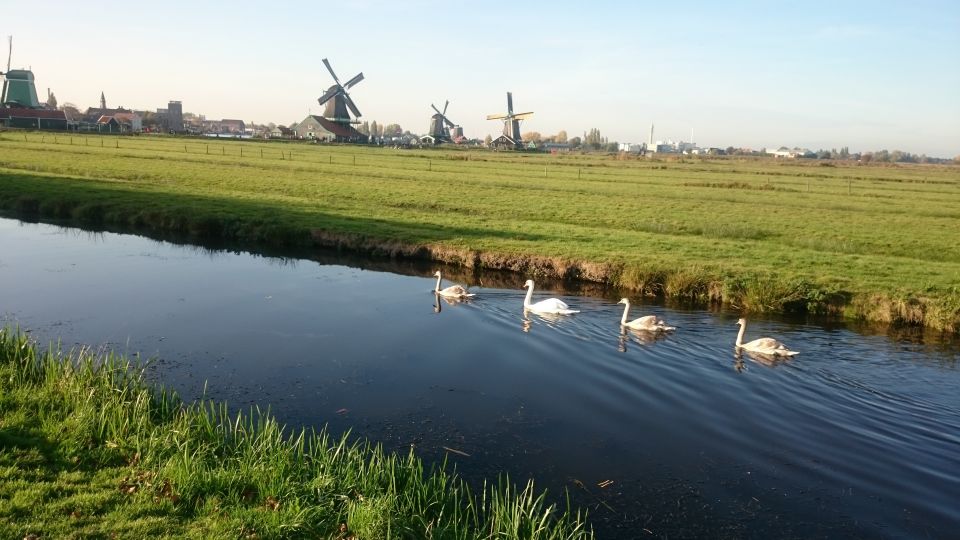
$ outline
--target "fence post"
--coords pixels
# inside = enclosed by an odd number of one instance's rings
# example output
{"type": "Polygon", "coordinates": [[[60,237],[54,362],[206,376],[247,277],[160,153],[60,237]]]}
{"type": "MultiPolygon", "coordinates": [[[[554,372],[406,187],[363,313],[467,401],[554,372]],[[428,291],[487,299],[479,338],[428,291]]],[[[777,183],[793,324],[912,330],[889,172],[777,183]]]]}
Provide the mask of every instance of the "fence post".
{"type": "Polygon", "coordinates": [[[243,148],[241,145],[240,150],[240,157],[243,157],[243,148]]]}
{"type": "Polygon", "coordinates": [[[184,150],[186,154],[188,152],[187,147],[187,145],[184,145],[184,150]]]}
{"type": "Polygon", "coordinates": [[[852,193],[852,179],[849,179],[848,177],[848,195],[851,195],[852,193]]]}
{"type": "Polygon", "coordinates": [[[209,155],[209,144],[205,144],[205,150],[207,155],[209,155]]]}
{"type": "Polygon", "coordinates": [[[356,163],[356,155],[354,155],[353,158],[353,164],[355,167],[356,163]]]}
{"type": "Polygon", "coordinates": [[[432,160],[428,160],[428,171],[432,171],[432,160]]]}
{"type": "Polygon", "coordinates": [[[260,158],[263,158],[263,150],[264,149],[260,148],[260,158]]]}
{"type": "Polygon", "coordinates": [[[582,178],[581,177],[582,169],[578,168],[578,180],[582,178]]]}
{"type": "Polygon", "coordinates": [[[547,168],[545,165],[544,170],[544,178],[548,177],[547,176],[547,168]]]}

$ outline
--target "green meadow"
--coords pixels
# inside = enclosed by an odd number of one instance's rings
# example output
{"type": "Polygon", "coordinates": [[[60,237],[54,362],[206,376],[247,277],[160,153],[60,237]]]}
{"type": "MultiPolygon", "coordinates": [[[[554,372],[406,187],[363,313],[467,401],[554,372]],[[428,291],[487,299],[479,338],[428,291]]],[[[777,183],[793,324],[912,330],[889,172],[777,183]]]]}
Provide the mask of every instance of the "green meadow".
{"type": "Polygon", "coordinates": [[[422,257],[468,266],[507,269],[522,273],[605,282],[644,294],[702,303],[723,303],[748,312],[817,312],[882,322],[918,324],[954,332],[960,328],[960,167],[934,165],[872,166],[840,162],[804,162],[761,159],[636,158],[613,155],[547,155],[460,149],[412,150],[274,142],[248,142],[158,137],[106,137],[10,132],[0,134],[0,207],[12,215],[64,218],[141,230],[289,245],[327,245],[422,257]]]}

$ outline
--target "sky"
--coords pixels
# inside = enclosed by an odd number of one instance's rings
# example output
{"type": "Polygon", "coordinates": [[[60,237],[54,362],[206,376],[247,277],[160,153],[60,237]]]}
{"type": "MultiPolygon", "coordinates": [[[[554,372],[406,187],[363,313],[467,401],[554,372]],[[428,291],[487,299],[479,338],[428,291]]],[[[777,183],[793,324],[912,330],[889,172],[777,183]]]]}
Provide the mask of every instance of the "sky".
{"type": "Polygon", "coordinates": [[[361,70],[366,78],[349,92],[367,121],[395,123],[415,133],[426,133],[433,105],[450,101],[448,116],[472,138],[498,134],[503,125],[485,116],[506,111],[506,92],[512,90],[516,112],[534,111],[521,129],[549,135],[564,129],[572,137],[596,127],[609,141],[645,142],[653,123],[657,140],[691,140],[702,146],[848,148],[853,152],[887,149],[947,158],[960,155],[960,1],[699,2],[595,1],[464,2],[409,0],[230,2],[31,1],[28,9],[12,9],[16,0],[0,0],[0,36],[13,35],[12,67],[33,68],[41,100],[49,87],[60,102],[96,107],[102,90],[109,106],[156,110],[171,100],[182,100],[184,109],[213,119],[228,118],[286,125],[322,111],[316,100],[333,81],[320,60],[327,57],[343,83],[361,70]]]}

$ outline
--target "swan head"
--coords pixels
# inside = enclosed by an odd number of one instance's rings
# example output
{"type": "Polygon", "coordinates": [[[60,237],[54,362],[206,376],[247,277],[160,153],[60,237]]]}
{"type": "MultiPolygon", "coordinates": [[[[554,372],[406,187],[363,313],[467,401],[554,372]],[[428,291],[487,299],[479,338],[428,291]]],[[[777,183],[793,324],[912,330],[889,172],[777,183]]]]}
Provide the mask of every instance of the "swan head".
{"type": "Polygon", "coordinates": [[[441,277],[441,272],[438,270],[433,274],[435,278],[436,277],[441,277]]]}
{"type": "Polygon", "coordinates": [[[618,304],[629,304],[629,300],[626,298],[621,298],[618,304]]]}
{"type": "Polygon", "coordinates": [[[744,318],[739,318],[736,324],[741,326],[746,324],[746,319],[744,318]]]}
{"type": "Polygon", "coordinates": [[[523,286],[525,288],[532,288],[534,287],[534,283],[533,280],[531,280],[527,279],[523,286]]]}

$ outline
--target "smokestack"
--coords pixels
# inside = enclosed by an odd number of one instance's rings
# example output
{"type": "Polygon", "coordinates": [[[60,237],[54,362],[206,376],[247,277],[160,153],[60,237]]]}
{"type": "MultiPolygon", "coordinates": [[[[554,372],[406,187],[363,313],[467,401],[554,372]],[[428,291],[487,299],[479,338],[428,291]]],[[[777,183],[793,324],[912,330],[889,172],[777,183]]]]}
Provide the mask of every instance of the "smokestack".
{"type": "Polygon", "coordinates": [[[651,123],[650,130],[648,146],[653,146],[654,142],[654,125],[655,124],[651,123]]]}

